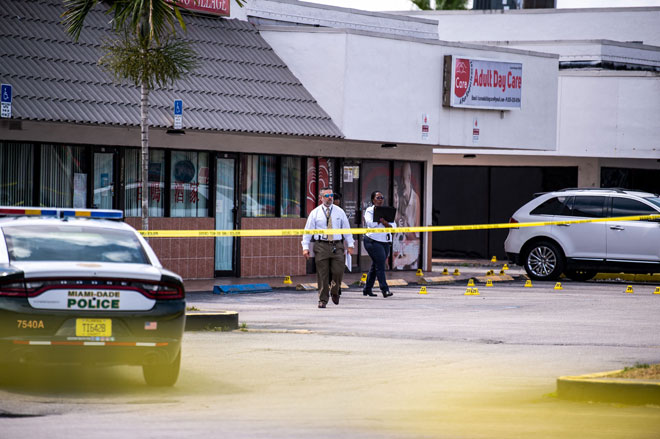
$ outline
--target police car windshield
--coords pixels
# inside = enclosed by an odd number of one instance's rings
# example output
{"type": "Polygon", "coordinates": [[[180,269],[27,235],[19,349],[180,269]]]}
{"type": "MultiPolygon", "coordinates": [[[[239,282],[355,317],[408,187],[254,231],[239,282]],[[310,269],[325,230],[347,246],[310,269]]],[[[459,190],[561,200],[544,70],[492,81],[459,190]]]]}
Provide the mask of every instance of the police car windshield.
{"type": "Polygon", "coordinates": [[[2,228],[6,242],[10,261],[69,261],[129,263],[147,264],[148,260],[138,239],[131,231],[73,225],[42,225],[6,226],[2,228]]]}

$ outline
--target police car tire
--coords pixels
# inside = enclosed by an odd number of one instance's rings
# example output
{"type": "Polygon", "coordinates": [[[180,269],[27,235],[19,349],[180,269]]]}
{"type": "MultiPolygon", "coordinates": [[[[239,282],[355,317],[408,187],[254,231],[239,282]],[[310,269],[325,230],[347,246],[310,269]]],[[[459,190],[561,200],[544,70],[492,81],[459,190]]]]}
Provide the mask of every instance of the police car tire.
{"type": "Polygon", "coordinates": [[[181,356],[181,352],[180,350],[175,359],[172,363],[145,365],[143,365],[143,375],[146,382],[149,386],[158,387],[169,387],[174,385],[177,381],[180,369],[181,356]]]}

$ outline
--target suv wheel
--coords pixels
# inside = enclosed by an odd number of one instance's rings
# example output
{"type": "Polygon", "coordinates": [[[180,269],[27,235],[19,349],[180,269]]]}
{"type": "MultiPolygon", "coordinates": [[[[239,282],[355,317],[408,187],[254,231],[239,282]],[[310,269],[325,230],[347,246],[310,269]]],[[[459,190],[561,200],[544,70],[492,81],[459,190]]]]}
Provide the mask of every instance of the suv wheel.
{"type": "Polygon", "coordinates": [[[180,368],[181,356],[181,352],[180,350],[173,363],[143,365],[143,375],[146,382],[149,386],[158,387],[169,387],[174,385],[178,378],[180,368]]]}
{"type": "Polygon", "coordinates": [[[524,262],[524,268],[531,279],[536,280],[556,280],[562,274],[564,265],[563,254],[556,244],[545,241],[541,241],[531,245],[525,255],[524,262]]]}
{"type": "Polygon", "coordinates": [[[592,279],[598,272],[591,270],[566,270],[565,275],[570,279],[576,281],[586,281],[592,279]]]}

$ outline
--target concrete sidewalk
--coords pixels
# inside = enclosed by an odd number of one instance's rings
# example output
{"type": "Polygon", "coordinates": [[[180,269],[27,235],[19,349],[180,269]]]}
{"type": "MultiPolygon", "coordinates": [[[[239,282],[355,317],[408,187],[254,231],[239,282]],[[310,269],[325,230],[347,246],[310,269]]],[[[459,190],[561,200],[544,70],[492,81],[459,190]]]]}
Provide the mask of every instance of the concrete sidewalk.
{"type": "MultiPolygon", "coordinates": [[[[402,280],[410,285],[417,285],[424,284],[420,278],[424,278],[441,276],[445,267],[455,282],[466,282],[471,278],[485,276],[488,270],[493,270],[497,276],[506,261],[493,262],[485,259],[433,259],[433,267],[432,272],[424,272],[422,276],[417,276],[416,271],[387,271],[387,281],[402,280]],[[461,274],[456,276],[452,275],[457,268],[461,274]]],[[[302,284],[317,283],[316,273],[311,275],[291,276],[292,284],[284,284],[284,276],[255,278],[225,277],[221,278],[186,280],[185,285],[186,291],[190,293],[203,292],[212,292],[215,285],[230,285],[267,284],[274,289],[284,288],[289,289],[295,289],[297,285],[302,284]]],[[[344,283],[350,287],[357,286],[364,272],[350,272],[344,274],[344,283]]],[[[505,273],[515,278],[524,274],[522,267],[512,266],[505,273]]]]}
{"type": "MultiPolygon", "coordinates": [[[[451,276],[457,268],[460,272],[459,276],[452,276],[454,283],[465,282],[469,279],[485,276],[487,271],[492,270],[496,276],[508,261],[501,261],[493,262],[488,259],[442,258],[433,258],[432,263],[432,272],[424,272],[424,278],[441,276],[445,267],[451,276]]],[[[284,284],[284,276],[276,277],[250,278],[228,277],[209,279],[185,280],[186,291],[191,293],[202,292],[212,292],[216,285],[268,284],[272,289],[295,289],[298,284],[308,284],[316,282],[316,274],[311,275],[291,276],[292,284],[284,284]]],[[[593,280],[598,281],[609,281],[635,283],[648,283],[660,285],[660,274],[635,274],[613,273],[600,273],[593,280]]],[[[388,280],[402,280],[411,285],[423,285],[415,271],[387,271],[388,280]]],[[[344,283],[351,287],[357,287],[363,272],[344,273],[344,283]]],[[[510,264],[506,274],[516,279],[527,277],[523,267],[510,264]]]]}

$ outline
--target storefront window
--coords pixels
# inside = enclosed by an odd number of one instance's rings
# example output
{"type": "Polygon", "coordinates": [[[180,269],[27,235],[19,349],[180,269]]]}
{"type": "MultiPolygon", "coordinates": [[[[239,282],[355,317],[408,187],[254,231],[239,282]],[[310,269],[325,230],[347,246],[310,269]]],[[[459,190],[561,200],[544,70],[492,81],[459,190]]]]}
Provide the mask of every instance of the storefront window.
{"type": "Polygon", "coordinates": [[[276,157],[272,156],[256,155],[244,155],[242,159],[242,164],[241,187],[243,188],[242,197],[242,217],[274,217],[276,213],[275,211],[276,189],[276,157]]]}
{"type": "Polygon", "coordinates": [[[88,158],[84,147],[57,145],[42,145],[41,150],[41,161],[40,180],[41,186],[39,196],[40,206],[83,208],[87,207],[88,158]]]}
{"type": "MultiPolygon", "coordinates": [[[[397,209],[395,218],[396,226],[401,227],[416,227],[421,225],[421,206],[420,202],[422,173],[422,164],[412,162],[394,162],[394,171],[392,205],[397,209]]],[[[420,266],[421,241],[420,233],[396,233],[393,238],[393,269],[402,270],[415,269],[420,266]]]]}
{"type": "Polygon", "coordinates": [[[282,196],[281,205],[281,217],[300,217],[301,209],[301,157],[282,157],[282,168],[281,189],[282,196]]]}
{"type": "Polygon", "coordinates": [[[334,175],[335,163],[335,159],[327,158],[322,158],[314,159],[312,158],[307,160],[306,199],[306,216],[319,204],[318,197],[318,189],[325,187],[335,188],[335,179],[334,175]],[[317,167],[318,169],[318,177],[317,174],[317,167]]]}
{"type": "MultiPolygon", "coordinates": [[[[141,150],[132,148],[125,150],[125,216],[130,217],[141,217],[142,192],[141,177],[141,150]]],[[[148,183],[149,210],[148,215],[151,217],[161,217],[164,215],[165,183],[165,153],[163,150],[149,149],[149,156],[148,183]]]]}
{"type": "Polygon", "coordinates": [[[31,144],[8,142],[0,142],[0,205],[17,206],[32,206],[33,176],[33,147],[31,144]]]}
{"type": "Polygon", "coordinates": [[[209,154],[204,152],[184,151],[172,151],[172,158],[170,194],[171,198],[171,207],[170,212],[172,217],[208,217],[209,175],[209,154]]]}

